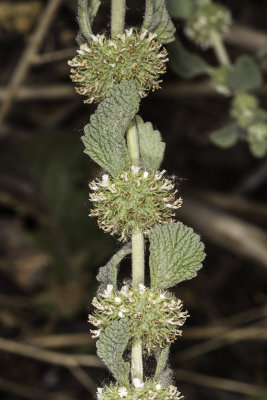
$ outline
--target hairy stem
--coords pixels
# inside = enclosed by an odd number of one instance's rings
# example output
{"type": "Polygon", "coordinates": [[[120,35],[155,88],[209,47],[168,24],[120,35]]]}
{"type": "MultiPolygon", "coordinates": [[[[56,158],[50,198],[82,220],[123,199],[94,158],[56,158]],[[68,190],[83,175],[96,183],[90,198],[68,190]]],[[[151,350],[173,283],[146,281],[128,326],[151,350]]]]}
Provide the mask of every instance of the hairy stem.
{"type": "Polygon", "coordinates": [[[134,120],[129,124],[127,131],[127,144],[131,159],[133,165],[138,166],[140,162],[139,145],[137,130],[134,120]]]}
{"type": "MultiPolygon", "coordinates": [[[[139,283],[144,283],[144,238],[143,234],[141,230],[136,230],[132,236],[132,284],[134,288],[138,288],[139,283]]],[[[127,144],[131,159],[133,165],[138,166],[140,162],[140,157],[138,137],[136,126],[133,120],[129,125],[127,132],[127,144]]],[[[131,369],[131,373],[132,379],[137,378],[143,381],[143,376],[142,341],[140,340],[134,343],[132,347],[131,369]]]]}
{"type": "Polygon", "coordinates": [[[217,32],[213,32],[212,35],[212,41],[213,47],[217,57],[218,61],[223,65],[230,66],[231,64],[231,62],[224,44],[222,38],[217,32]]]}
{"type": "Polygon", "coordinates": [[[114,37],[124,32],[125,17],[126,1],[127,0],[112,0],[111,17],[111,31],[112,37],[114,37]]]}

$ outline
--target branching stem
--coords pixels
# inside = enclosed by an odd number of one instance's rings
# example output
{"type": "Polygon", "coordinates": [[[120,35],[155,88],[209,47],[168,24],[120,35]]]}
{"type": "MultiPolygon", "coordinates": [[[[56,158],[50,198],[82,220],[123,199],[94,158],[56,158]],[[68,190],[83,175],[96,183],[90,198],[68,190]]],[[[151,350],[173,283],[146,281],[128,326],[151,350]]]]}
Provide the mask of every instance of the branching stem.
{"type": "Polygon", "coordinates": [[[217,57],[218,61],[223,65],[230,66],[231,64],[231,62],[224,44],[221,36],[217,32],[213,32],[212,35],[212,41],[213,47],[217,57]]]}
{"type": "Polygon", "coordinates": [[[125,17],[126,1],[127,0],[112,0],[111,17],[111,31],[112,37],[114,37],[124,32],[125,17]]]}

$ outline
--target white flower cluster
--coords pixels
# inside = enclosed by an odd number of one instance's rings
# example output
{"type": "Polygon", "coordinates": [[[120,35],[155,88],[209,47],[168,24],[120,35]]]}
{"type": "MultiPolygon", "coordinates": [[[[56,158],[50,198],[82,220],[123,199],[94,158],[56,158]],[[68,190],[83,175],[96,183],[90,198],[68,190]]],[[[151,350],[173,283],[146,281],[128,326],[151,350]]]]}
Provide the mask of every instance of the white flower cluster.
{"type": "Polygon", "coordinates": [[[126,387],[122,387],[117,385],[112,385],[102,388],[97,388],[97,400],[117,400],[122,399],[137,400],[141,400],[145,399],[150,400],[179,400],[183,398],[178,390],[175,386],[171,385],[165,388],[159,383],[149,381],[143,382],[139,378],[134,378],[131,386],[126,387]]]}
{"type": "Polygon", "coordinates": [[[93,180],[89,185],[90,189],[94,192],[90,194],[90,199],[93,203],[95,208],[91,211],[90,216],[94,216],[98,217],[98,223],[100,228],[113,235],[120,235],[118,240],[125,241],[128,239],[135,229],[140,229],[147,235],[151,227],[158,223],[164,223],[173,222],[174,211],[181,207],[182,203],[182,198],[176,198],[177,191],[174,184],[170,179],[164,178],[166,170],[152,172],[142,171],[138,166],[132,166],[130,171],[126,171],[122,173],[118,177],[112,178],[105,173],[100,180],[93,180]]]}
{"type": "Polygon", "coordinates": [[[174,342],[177,336],[182,334],[180,328],[184,323],[188,315],[187,311],[183,311],[183,304],[181,300],[175,298],[170,292],[159,291],[155,292],[140,283],[138,289],[134,289],[128,285],[124,285],[120,291],[115,291],[112,285],[107,285],[107,288],[99,296],[94,298],[92,303],[96,309],[94,313],[89,316],[89,322],[94,325],[97,329],[90,330],[93,338],[99,337],[102,331],[116,320],[128,317],[130,321],[133,340],[142,337],[144,347],[150,353],[156,350],[158,347],[163,348],[168,344],[174,342]]]}

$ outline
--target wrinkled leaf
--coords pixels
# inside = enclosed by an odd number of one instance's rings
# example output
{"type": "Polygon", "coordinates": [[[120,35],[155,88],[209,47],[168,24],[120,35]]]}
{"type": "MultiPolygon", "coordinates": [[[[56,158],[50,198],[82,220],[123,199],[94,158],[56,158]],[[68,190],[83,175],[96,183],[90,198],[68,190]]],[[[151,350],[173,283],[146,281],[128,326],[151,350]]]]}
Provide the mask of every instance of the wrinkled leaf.
{"type": "Polygon", "coordinates": [[[165,0],[146,0],[146,12],[143,27],[153,33],[157,34],[157,40],[161,43],[171,43],[174,39],[175,28],[173,23],[168,13],[165,0]]]}
{"type": "Polygon", "coordinates": [[[195,8],[193,0],[167,0],[167,7],[169,12],[173,19],[174,18],[179,18],[186,19],[191,15],[195,8]]]}
{"type": "Polygon", "coordinates": [[[169,65],[172,71],[179,76],[186,79],[190,79],[203,74],[206,74],[209,67],[202,57],[191,52],[184,48],[184,47],[177,37],[175,41],[167,46],[167,49],[169,53],[169,58],[170,60],[169,65]]]}
{"type": "Polygon", "coordinates": [[[164,349],[160,350],[159,349],[159,353],[157,357],[157,365],[154,378],[157,382],[158,381],[160,376],[166,368],[169,355],[170,346],[166,346],[164,349]]]}
{"type": "Polygon", "coordinates": [[[132,244],[128,243],[121,248],[108,262],[105,266],[101,267],[100,266],[99,272],[96,278],[100,283],[101,281],[100,291],[101,289],[102,288],[106,288],[107,284],[112,284],[115,289],[117,288],[117,281],[118,267],[123,258],[128,255],[131,254],[131,245],[132,244]]]}
{"type": "Polygon", "coordinates": [[[84,136],[81,138],[85,146],[85,153],[87,154],[104,169],[109,172],[114,176],[118,175],[121,172],[128,169],[131,165],[124,135],[128,125],[138,111],[140,99],[135,85],[133,81],[124,81],[108,91],[107,95],[104,101],[100,103],[94,115],[91,116],[90,123],[84,127],[84,136]]]}
{"type": "Polygon", "coordinates": [[[215,131],[211,133],[210,134],[209,136],[212,143],[220,147],[225,148],[231,147],[236,144],[239,138],[240,134],[240,130],[236,123],[232,123],[227,125],[222,128],[215,131]]]}
{"type": "Polygon", "coordinates": [[[80,28],[82,36],[89,41],[92,40],[91,35],[93,34],[91,26],[96,15],[101,2],[100,0],[79,0],[78,9],[78,21],[80,28]]]}
{"type": "Polygon", "coordinates": [[[202,262],[205,257],[204,246],[199,237],[193,230],[179,221],[178,223],[171,223],[164,225],[157,225],[151,230],[149,235],[150,245],[150,260],[149,258],[151,281],[151,287],[157,290],[171,287],[185,280],[189,280],[196,276],[197,272],[202,266],[202,262]]]}
{"type": "Polygon", "coordinates": [[[105,329],[104,333],[101,333],[100,338],[97,343],[97,354],[104,362],[110,370],[119,383],[123,385],[127,385],[129,380],[130,366],[129,362],[125,362],[123,358],[123,354],[125,350],[131,335],[130,327],[130,323],[128,319],[124,317],[124,319],[112,322],[112,325],[105,329]]]}
{"type": "Polygon", "coordinates": [[[157,170],[160,166],[164,156],[165,144],[162,140],[160,132],[156,130],[154,130],[152,124],[149,122],[144,122],[140,116],[136,116],[136,121],[138,133],[139,145],[140,149],[141,161],[143,167],[148,169],[157,170]]]}
{"type": "Polygon", "coordinates": [[[229,73],[227,80],[227,84],[233,92],[245,92],[254,89],[262,84],[262,78],[260,70],[258,66],[252,57],[246,56],[240,56],[237,60],[233,68],[229,73]]]}

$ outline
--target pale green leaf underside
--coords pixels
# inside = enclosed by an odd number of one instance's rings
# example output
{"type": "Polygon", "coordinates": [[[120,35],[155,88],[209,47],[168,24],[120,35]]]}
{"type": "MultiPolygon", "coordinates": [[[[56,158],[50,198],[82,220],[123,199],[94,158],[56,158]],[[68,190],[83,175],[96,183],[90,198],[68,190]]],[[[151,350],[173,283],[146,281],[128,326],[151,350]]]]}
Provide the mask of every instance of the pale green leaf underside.
{"type": "Polygon", "coordinates": [[[130,327],[130,323],[128,319],[124,318],[123,320],[114,321],[110,327],[106,328],[104,332],[101,333],[99,341],[97,343],[97,354],[104,362],[110,370],[119,383],[123,385],[127,385],[129,377],[130,369],[130,364],[123,359],[123,354],[125,350],[131,335],[130,327]]]}
{"type": "Polygon", "coordinates": [[[167,7],[170,14],[173,18],[178,18],[187,19],[193,13],[195,6],[194,1],[192,0],[167,0],[167,7]]]}
{"type": "Polygon", "coordinates": [[[236,123],[232,123],[228,124],[222,128],[217,130],[210,133],[210,139],[212,143],[222,148],[228,148],[234,145],[238,141],[240,134],[240,130],[236,123]]]}
{"type": "Polygon", "coordinates": [[[91,40],[92,30],[91,24],[93,23],[94,18],[96,15],[101,2],[100,0],[81,0],[79,1],[78,10],[78,20],[82,35],[86,38],[86,39],[91,40]]]}
{"type": "Polygon", "coordinates": [[[108,91],[107,95],[104,101],[100,103],[95,113],[90,120],[90,124],[86,125],[84,129],[84,136],[81,138],[85,146],[85,153],[87,154],[105,170],[115,176],[125,170],[129,169],[130,165],[130,160],[124,136],[128,125],[138,111],[140,99],[134,81],[124,81],[108,91]]]}
{"type": "Polygon", "coordinates": [[[205,259],[204,246],[199,237],[193,230],[179,221],[178,223],[171,223],[164,225],[157,225],[151,230],[149,235],[150,245],[150,264],[151,286],[155,290],[168,288],[174,286],[180,282],[191,279],[196,276],[197,272],[202,266],[202,261],[205,259]]]}
{"type": "Polygon", "coordinates": [[[112,284],[115,289],[116,289],[117,285],[117,281],[118,267],[123,258],[128,255],[131,254],[131,245],[132,244],[128,243],[122,247],[108,262],[105,266],[101,267],[100,266],[99,272],[96,278],[100,283],[101,281],[100,291],[101,289],[102,288],[106,288],[107,284],[112,284]]]}
{"type": "Polygon", "coordinates": [[[156,130],[154,130],[152,124],[149,122],[144,122],[140,116],[136,116],[136,122],[137,126],[139,143],[141,160],[142,167],[148,169],[157,170],[160,166],[164,156],[165,144],[162,140],[160,132],[156,130]]]}
{"type": "Polygon", "coordinates": [[[235,92],[245,92],[254,89],[262,84],[262,77],[260,69],[252,57],[244,55],[238,58],[232,70],[229,74],[227,79],[227,83],[231,90],[235,92]]]}
{"type": "Polygon", "coordinates": [[[157,34],[157,40],[161,43],[171,43],[174,39],[175,28],[173,23],[168,13],[165,0],[146,0],[146,12],[144,21],[143,28],[147,29],[151,32],[157,34]]]}

